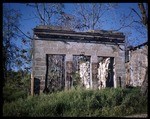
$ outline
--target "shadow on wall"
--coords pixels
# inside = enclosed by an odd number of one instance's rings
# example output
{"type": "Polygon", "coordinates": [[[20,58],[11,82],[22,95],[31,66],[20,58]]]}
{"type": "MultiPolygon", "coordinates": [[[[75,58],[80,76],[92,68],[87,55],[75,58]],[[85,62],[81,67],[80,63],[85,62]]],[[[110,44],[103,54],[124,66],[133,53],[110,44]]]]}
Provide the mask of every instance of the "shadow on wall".
{"type": "Polygon", "coordinates": [[[40,92],[40,79],[34,78],[34,94],[39,94],[40,92]]]}

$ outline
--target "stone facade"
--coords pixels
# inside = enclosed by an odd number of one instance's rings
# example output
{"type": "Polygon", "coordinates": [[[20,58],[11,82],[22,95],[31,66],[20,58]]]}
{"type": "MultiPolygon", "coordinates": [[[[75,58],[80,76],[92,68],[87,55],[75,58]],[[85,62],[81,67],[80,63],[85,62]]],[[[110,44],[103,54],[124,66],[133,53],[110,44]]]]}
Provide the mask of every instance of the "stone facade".
{"type": "Polygon", "coordinates": [[[148,56],[147,58],[148,52],[148,47],[146,43],[145,45],[141,47],[137,47],[133,49],[134,48],[130,49],[129,50],[129,61],[125,63],[127,64],[125,64],[126,70],[126,85],[137,87],[135,86],[141,86],[144,80],[146,71],[146,67],[148,67],[148,58],[147,60],[148,56]]]}
{"type": "MultiPolygon", "coordinates": [[[[101,57],[113,57],[114,59],[114,82],[114,87],[118,86],[117,81],[120,76],[122,87],[126,86],[125,85],[125,63],[124,40],[125,38],[123,34],[114,33],[112,36],[106,37],[108,36],[100,32],[99,34],[97,32],[97,37],[100,36],[100,38],[102,42],[95,40],[95,42],[94,43],[93,36],[91,32],[87,32],[85,33],[90,35],[88,37],[83,32],[79,33],[73,32],[60,30],[58,35],[57,36],[58,30],[54,30],[43,27],[41,28],[38,27],[34,29],[34,35],[35,35],[33,43],[34,48],[33,61],[33,75],[35,79],[39,79],[40,83],[40,92],[42,92],[44,87],[45,87],[46,83],[45,83],[47,75],[46,76],[47,70],[47,64],[46,55],[49,54],[63,54],[65,57],[65,88],[68,89],[73,85],[69,82],[72,82],[72,76],[73,56],[76,55],[81,55],[90,56],[90,73],[91,73],[90,77],[91,81],[92,79],[93,89],[97,89],[98,87],[97,81],[98,81],[97,75],[98,73],[97,69],[99,64],[98,59],[99,55],[101,57]],[[108,39],[110,38],[111,40],[107,42],[103,42],[103,38],[108,39]],[[47,35],[42,35],[44,34],[43,29],[46,29],[45,33],[50,33],[47,35]],[[117,45],[113,40],[113,38],[118,40],[118,41],[117,45]],[[64,39],[64,36],[67,32],[70,34],[65,36],[66,39],[64,39]],[[86,40],[84,40],[75,40],[79,38],[84,39],[86,40]],[[122,39],[118,37],[121,35],[122,39]],[[92,38],[87,40],[85,39],[90,38],[90,37],[92,38]],[[38,32],[35,30],[39,30],[38,32]]],[[[108,33],[108,35],[110,34],[112,33],[108,33]]]]}

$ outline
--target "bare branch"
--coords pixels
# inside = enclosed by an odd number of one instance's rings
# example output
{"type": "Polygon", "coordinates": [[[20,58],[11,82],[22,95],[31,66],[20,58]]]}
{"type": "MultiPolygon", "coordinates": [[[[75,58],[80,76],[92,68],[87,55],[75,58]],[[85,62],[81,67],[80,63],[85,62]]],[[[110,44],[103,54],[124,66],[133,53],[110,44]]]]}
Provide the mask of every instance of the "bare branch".
{"type": "Polygon", "coordinates": [[[36,2],[36,6],[37,12],[40,18],[44,23],[44,26],[46,22],[47,23],[45,19],[43,18],[41,13],[40,12],[38,4],[36,2]]]}
{"type": "Polygon", "coordinates": [[[19,27],[15,26],[13,27],[15,27],[25,36],[30,39],[33,40],[33,38],[25,34],[19,27]]]}
{"type": "Polygon", "coordinates": [[[139,8],[141,12],[142,17],[142,21],[145,26],[147,26],[147,22],[148,22],[145,8],[143,4],[144,3],[138,3],[139,8]]]}
{"type": "Polygon", "coordinates": [[[136,14],[142,21],[142,18],[141,17],[135,9],[131,8],[132,12],[133,10],[135,14],[136,12],[136,14]]]}
{"type": "Polygon", "coordinates": [[[127,27],[131,27],[131,23],[132,24],[136,21],[134,21],[130,22],[128,25],[124,25],[124,24],[119,28],[115,30],[111,30],[114,31],[118,31],[122,29],[127,27]]]}

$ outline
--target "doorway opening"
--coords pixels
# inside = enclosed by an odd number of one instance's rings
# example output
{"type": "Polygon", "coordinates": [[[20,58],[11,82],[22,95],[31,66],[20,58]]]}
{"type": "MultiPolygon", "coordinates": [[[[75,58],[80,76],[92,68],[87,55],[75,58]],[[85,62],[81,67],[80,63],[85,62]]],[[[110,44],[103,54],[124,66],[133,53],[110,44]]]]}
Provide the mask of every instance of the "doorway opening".
{"type": "Polygon", "coordinates": [[[113,67],[114,63],[114,58],[112,57],[103,57],[99,56],[98,59],[98,76],[97,74],[98,82],[98,88],[101,89],[107,87],[114,87],[114,65],[113,67]]]}
{"type": "Polygon", "coordinates": [[[92,81],[90,75],[91,77],[91,73],[90,68],[91,70],[90,61],[91,56],[90,58],[90,56],[80,55],[73,55],[73,86],[81,85],[79,86],[84,87],[87,89],[92,87],[92,81]]]}
{"type": "Polygon", "coordinates": [[[65,55],[52,54],[48,54],[47,56],[48,60],[47,63],[48,61],[47,66],[48,64],[47,79],[47,87],[50,93],[51,92],[62,91],[64,89],[65,85],[65,55]]]}

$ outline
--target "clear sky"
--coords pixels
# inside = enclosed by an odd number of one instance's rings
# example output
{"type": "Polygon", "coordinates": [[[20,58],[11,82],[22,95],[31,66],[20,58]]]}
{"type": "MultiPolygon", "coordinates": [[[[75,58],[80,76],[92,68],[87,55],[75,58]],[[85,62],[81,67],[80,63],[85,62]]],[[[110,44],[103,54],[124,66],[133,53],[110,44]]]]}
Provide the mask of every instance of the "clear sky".
{"type": "MultiPolygon", "coordinates": [[[[139,13],[140,13],[137,3],[119,3],[117,7],[116,8],[112,7],[103,15],[102,20],[103,21],[100,25],[100,30],[111,30],[120,28],[121,24],[120,20],[124,20],[128,23],[132,22],[131,21],[131,19],[122,19],[122,15],[125,14],[127,17],[131,10],[131,8],[133,8],[139,13]]],[[[33,35],[33,28],[34,28],[40,24],[39,20],[35,17],[35,12],[36,12],[34,8],[26,5],[27,4],[21,3],[3,3],[5,4],[2,4],[11,9],[19,10],[21,12],[22,16],[20,22],[20,29],[25,33],[29,32],[31,34],[31,38],[33,35]]],[[[121,29],[120,32],[123,32],[125,35],[126,39],[130,41],[129,44],[135,46],[145,42],[148,38],[147,37],[147,31],[142,34],[139,34],[136,29],[128,28],[124,29],[121,29]]],[[[76,3],[65,3],[65,12],[69,14],[72,14],[72,12],[76,11],[75,4],[76,3]]],[[[21,41],[22,40],[16,40],[16,43],[18,47],[23,47],[21,48],[27,49],[30,47],[28,43],[28,45],[24,45],[21,41]]],[[[133,17],[134,19],[138,20],[139,18],[134,12],[133,17]]],[[[141,30],[139,27],[139,31],[144,31],[141,27],[141,30]]]]}
{"type": "MultiPolygon", "coordinates": [[[[137,3],[120,3],[116,9],[112,7],[105,15],[104,13],[103,20],[104,21],[101,28],[101,29],[106,30],[111,30],[113,28],[119,28],[120,24],[119,21],[121,17],[122,16],[120,15],[125,13],[126,15],[129,14],[130,9],[133,8],[139,12],[138,9],[137,3]]],[[[20,3],[6,3],[4,4],[10,8],[11,8],[19,10],[22,14],[21,25],[21,30],[25,33],[30,32],[32,35],[32,29],[38,25],[39,25],[39,21],[36,17],[35,19],[35,9],[31,7],[24,5],[26,4],[20,3]]],[[[73,3],[65,3],[65,11],[70,14],[75,10],[74,7],[75,4],[73,3]]],[[[132,39],[129,41],[132,41],[136,36],[139,37],[136,31],[129,28],[128,29],[120,30],[122,32],[126,33],[130,31],[132,31],[132,33],[129,37],[128,39],[132,39]]],[[[146,41],[144,37],[143,39],[142,37],[137,41],[139,42],[132,42],[132,45],[137,45],[146,41]]],[[[138,17],[136,15],[133,17],[137,17],[136,19],[138,19],[138,17]]],[[[129,21],[131,20],[129,19],[128,19],[129,21]]]]}

